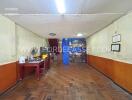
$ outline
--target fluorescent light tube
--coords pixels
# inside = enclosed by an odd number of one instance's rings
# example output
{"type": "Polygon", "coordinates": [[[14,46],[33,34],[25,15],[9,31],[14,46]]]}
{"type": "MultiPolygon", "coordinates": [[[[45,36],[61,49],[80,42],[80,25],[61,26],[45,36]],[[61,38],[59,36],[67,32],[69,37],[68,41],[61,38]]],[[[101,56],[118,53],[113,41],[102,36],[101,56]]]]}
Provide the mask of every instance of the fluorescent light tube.
{"type": "Polygon", "coordinates": [[[54,0],[56,1],[56,5],[59,13],[62,14],[66,13],[65,12],[65,7],[64,0],[54,0]]]}
{"type": "Polygon", "coordinates": [[[82,33],[78,33],[77,35],[78,37],[82,37],[84,35],[82,33]]]}

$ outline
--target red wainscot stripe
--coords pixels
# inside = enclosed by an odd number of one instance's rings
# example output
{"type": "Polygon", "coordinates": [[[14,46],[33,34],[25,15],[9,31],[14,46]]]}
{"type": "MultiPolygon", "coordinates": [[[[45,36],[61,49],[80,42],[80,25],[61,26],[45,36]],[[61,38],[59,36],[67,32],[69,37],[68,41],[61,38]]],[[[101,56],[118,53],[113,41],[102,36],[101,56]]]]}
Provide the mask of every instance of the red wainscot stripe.
{"type": "Polygon", "coordinates": [[[18,79],[18,71],[16,62],[11,62],[13,63],[3,64],[5,65],[0,65],[0,95],[2,93],[14,85],[15,85],[18,79]]]}
{"type": "Polygon", "coordinates": [[[132,64],[124,63],[125,62],[116,61],[111,59],[95,56],[91,55],[87,55],[87,58],[88,64],[95,68],[104,74],[108,77],[113,81],[126,90],[131,93],[132,93],[132,64]]]}

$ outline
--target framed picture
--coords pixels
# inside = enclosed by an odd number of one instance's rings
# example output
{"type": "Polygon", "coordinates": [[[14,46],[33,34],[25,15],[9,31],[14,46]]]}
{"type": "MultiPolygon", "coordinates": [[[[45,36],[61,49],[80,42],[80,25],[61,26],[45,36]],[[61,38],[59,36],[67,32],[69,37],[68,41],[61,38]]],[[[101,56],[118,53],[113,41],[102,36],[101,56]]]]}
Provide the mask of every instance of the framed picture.
{"type": "Polygon", "coordinates": [[[120,52],[121,48],[121,45],[119,44],[111,44],[111,51],[118,52],[120,52]]]}
{"type": "Polygon", "coordinates": [[[112,42],[114,43],[118,42],[121,42],[121,35],[119,34],[112,36],[112,42]]]}

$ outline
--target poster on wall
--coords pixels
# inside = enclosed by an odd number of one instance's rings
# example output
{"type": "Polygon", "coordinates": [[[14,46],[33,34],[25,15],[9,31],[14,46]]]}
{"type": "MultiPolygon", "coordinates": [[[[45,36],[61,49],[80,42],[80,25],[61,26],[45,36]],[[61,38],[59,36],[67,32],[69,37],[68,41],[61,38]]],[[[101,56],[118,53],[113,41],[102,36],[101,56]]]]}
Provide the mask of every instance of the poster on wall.
{"type": "Polygon", "coordinates": [[[121,42],[121,35],[119,34],[112,36],[112,42],[114,43],[118,42],[121,42]]]}
{"type": "Polygon", "coordinates": [[[120,49],[121,45],[119,44],[111,44],[111,51],[118,52],[120,52],[120,49]]]}

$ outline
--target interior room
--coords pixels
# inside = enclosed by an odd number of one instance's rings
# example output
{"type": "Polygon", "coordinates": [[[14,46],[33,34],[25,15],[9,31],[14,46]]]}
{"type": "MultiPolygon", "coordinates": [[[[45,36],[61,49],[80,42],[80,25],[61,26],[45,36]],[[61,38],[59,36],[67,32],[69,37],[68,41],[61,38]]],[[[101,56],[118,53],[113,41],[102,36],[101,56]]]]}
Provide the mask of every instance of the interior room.
{"type": "Polygon", "coordinates": [[[0,100],[132,100],[132,39],[132,0],[1,0],[0,3],[0,100]]]}

